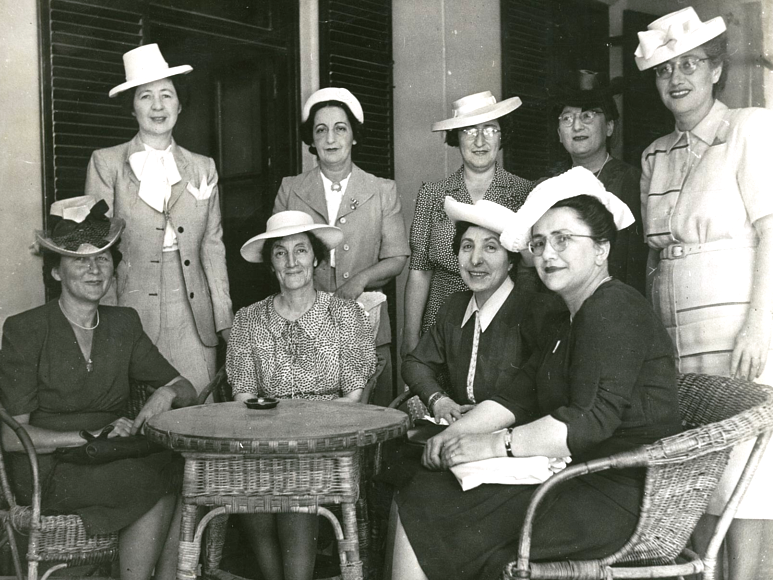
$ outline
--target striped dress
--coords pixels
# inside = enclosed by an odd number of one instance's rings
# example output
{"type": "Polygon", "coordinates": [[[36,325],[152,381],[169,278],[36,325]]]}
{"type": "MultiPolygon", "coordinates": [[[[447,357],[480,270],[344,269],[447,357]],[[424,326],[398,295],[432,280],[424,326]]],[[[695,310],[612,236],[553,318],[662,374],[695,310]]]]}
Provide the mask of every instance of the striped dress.
{"type": "MultiPolygon", "coordinates": [[[[717,100],[707,116],[690,131],[676,131],[657,140],[646,149],[642,158],[642,206],[647,242],[660,255],[656,270],[648,272],[648,295],[672,338],[677,351],[679,371],[728,376],[736,336],[745,322],[751,297],[758,239],[753,223],[773,212],[773,112],[763,109],[730,109],[717,100]]],[[[773,449],[770,450],[739,510],[738,517],[773,519],[773,500],[769,491],[773,482],[773,449]]],[[[744,451],[737,449],[709,509],[712,514],[720,514],[745,461],[744,451]]],[[[773,384],[773,355],[758,382],[773,384]]]]}

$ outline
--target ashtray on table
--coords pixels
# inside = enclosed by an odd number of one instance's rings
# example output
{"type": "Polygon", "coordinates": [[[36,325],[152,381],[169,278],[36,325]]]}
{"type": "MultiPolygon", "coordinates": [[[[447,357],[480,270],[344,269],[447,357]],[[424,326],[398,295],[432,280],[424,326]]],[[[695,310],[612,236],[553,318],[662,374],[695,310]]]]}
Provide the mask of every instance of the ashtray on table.
{"type": "Polygon", "coordinates": [[[250,409],[262,409],[262,410],[275,408],[279,404],[279,399],[274,398],[270,397],[259,397],[255,398],[251,398],[244,401],[244,404],[250,409]]]}

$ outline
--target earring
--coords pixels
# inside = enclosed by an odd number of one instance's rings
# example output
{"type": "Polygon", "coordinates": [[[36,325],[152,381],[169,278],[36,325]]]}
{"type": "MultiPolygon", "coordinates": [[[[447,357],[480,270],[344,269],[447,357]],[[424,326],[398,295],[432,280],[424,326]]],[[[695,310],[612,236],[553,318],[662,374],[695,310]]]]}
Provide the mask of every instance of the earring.
{"type": "Polygon", "coordinates": [[[317,259],[314,259],[313,263],[313,267],[316,268],[318,266],[318,262],[317,259]]]}

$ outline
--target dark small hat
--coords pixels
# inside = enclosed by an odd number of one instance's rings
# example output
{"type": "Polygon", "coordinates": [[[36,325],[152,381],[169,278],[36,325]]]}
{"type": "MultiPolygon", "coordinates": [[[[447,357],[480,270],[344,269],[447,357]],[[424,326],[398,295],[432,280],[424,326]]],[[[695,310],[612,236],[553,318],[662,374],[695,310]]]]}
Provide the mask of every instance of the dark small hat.
{"type": "Polygon", "coordinates": [[[123,231],[125,224],[124,219],[107,217],[108,205],[103,199],[98,201],[92,196],[82,196],[54,202],[51,207],[49,222],[51,228],[47,231],[36,231],[36,241],[39,248],[72,257],[80,257],[98,254],[115,244],[123,231]]]}
{"type": "Polygon", "coordinates": [[[609,120],[615,120],[619,118],[619,113],[613,97],[622,93],[623,77],[618,77],[607,83],[607,77],[602,73],[581,69],[566,75],[562,84],[555,91],[551,99],[556,110],[560,113],[560,109],[566,106],[575,106],[585,109],[595,105],[602,106],[609,120]]]}

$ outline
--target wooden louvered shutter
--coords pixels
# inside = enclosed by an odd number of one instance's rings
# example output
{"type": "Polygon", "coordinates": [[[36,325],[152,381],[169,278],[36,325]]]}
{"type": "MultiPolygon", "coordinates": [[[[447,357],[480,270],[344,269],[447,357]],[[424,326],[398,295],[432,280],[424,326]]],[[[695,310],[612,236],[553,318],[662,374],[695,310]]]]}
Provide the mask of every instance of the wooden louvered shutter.
{"type": "Polygon", "coordinates": [[[550,124],[548,118],[547,90],[550,74],[551,16],[551,2],[539,0],[501,0],[503,98],[519,96],[524,104],[511,115],[516,125],[517,136],[514,142],[504,150],[504,164],[506,169],[524,178],[533,179],[546,175],[550,164],[550,124]]]}
{"type": "Polygon", "coordinates": [[[393,132],[392,15],[391,0],[359,0],[355,2],[343,0],[320,0],[319,12],[320,34],[321,85],[348,88],[360,101],[364,110],[367,132],[365,142],[353,147],[353,161],[364,170],[381,177],[392,178],[394,174],[393,132]]]}
{"type": "Polygon", "coordinates": [[[109,4],[99,0],[41,0],[40,20],[43,86],[44,192],[46,209],[54,200],[83,195],[87,164],[93,150],[129,141],[137,130],[136,120],[121,109],[117,101],[108,101],[105,96],[111,88],[125,80],[122,58],[123,53],[141,44],[143,18],[137,1],[112,0],[109,4]]]}

